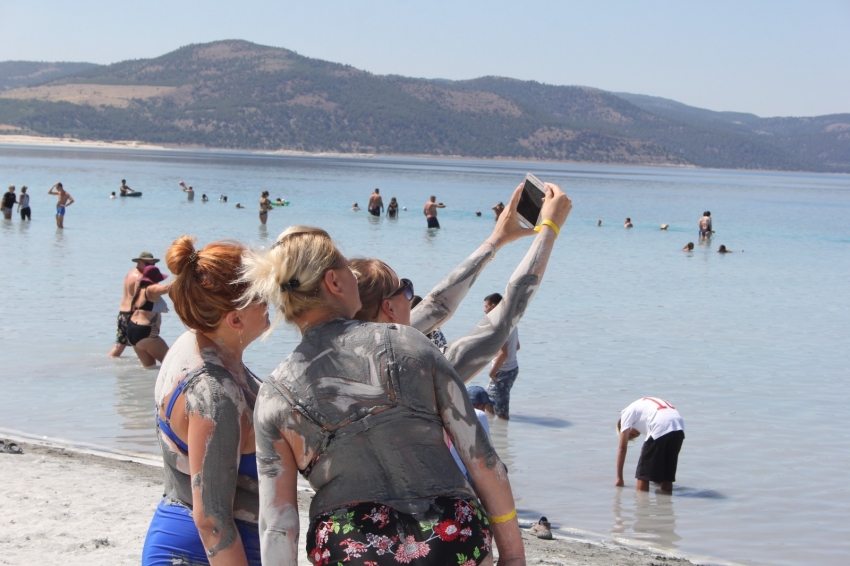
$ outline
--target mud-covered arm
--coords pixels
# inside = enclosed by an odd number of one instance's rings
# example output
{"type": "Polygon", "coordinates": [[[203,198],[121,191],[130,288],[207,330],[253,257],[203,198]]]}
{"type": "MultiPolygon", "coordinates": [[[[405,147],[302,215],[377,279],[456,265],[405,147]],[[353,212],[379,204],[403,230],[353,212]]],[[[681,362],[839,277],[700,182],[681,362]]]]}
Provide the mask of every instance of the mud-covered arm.
{"type": "MultiPolygon", "coordinates": [[[[463,381],[467,382],[480,372],[498,353],[525,312],[528,305],[539,287],[557,237],[553,229],[545,225],[537,234],[528,251],[511,276],[502,300],[497,307],[485,316],[471,332],[451,342],[445,350],[445,355],[463,381]]],[[[571,202],[557,186],[546,182],[546,196],[541,213],[542,218],[556,223],[559,228],[564,224],[571,209],[571,202]]],[[[514,198],[499,220],[510,211],[515,214],[514,198]]]]}
{"type": "Polygon", "coordinates": [[[281,431],[285,413],[291,410],[288,404],[266,383],[260,390],[254,411],[259,479],[259,530],[261,541],[261,556],[263,564],[282,566],[297,566],[298,541],[300,529],[297,496],[297,467],[292,449],[281,431]]]}
{"type": "Polygon", "coordinates": [[[505,468],[492,446],[486,432],[480,423],[466,393],[463,383],[445,359],[435,352],[434,359],[434,385],[438,409],[445,429],[470,475],[475,490],[490,518],[509,516],[507,521],[489,524],[499,551],[500,564],[525,564],[524,549],[515,512],[515,506],[510,483],[505,468]]]}
{"type": "Polygon", "coordinates": [[[237,472],[241,443],[241,428],[237,403],[218,383],[209,378],[200,378],[186,393],[188,421],[188,443],[194,520],[211,565],[248,565],[241,539],[234,523],[233,502],[237,484],[237,472]]]}
{"type": "Polygon", "coordinates": [[[519,223],[516,213],[516,209],[522,189],[522,184],[514,192],[505,210],[498,220],[492,234],[475,251],[424,297],[422,301],[411,313],[411,326],[426,334],[448,321],[466,295],[485,266],[494,258],[497,251],[504,245],[525,236],[534,234],[533,230],[522,227],[519,223]]]}

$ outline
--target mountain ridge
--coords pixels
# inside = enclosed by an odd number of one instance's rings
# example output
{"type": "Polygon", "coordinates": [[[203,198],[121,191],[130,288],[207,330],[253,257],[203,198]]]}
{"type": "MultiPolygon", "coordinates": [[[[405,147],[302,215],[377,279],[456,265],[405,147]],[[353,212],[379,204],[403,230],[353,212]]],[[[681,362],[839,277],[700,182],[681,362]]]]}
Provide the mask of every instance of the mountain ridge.
{"type": "Polygon", "coordinates": [[[657,97],[610,92],[584,86],[559,86],[494,76],[458,81],[375,74],[346,65],[307,57],[290,50],[253,44],[239,39],[188,45],[161,56],[87,68],[43,82],[0,91],[0,124],[33,135],[72,136],[83,139],[136,140],[151,143],[242,149],[534,159],[628,164],[691,165],[706,167],[850,172],[850,114],[804,118],[765,118],[743,113],[717,113],[657,97]]]}

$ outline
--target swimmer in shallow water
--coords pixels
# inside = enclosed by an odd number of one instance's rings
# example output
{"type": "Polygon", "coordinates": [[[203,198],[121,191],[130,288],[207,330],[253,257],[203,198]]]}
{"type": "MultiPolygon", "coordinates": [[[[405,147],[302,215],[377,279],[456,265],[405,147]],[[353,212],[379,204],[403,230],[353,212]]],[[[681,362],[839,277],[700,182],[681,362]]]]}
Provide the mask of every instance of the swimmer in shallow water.
{"type": "Polygon", "coordinates": [[[182,180],[178,183],[181,187],[183,191],[183,192],[187,193],[187,200],[189,201],[193,201],[194,197],[194,191],[192,186],[187,186],[182,180]]]}
{"type": "Polygon", "coordinates": [[[686,251],[690,252],[694,250],[694,244],[693,242],[689,242],[686,246],[682,248],[682,251],[686,251]]]}
{"type": "Polygon", "coordinates": [[[733,253],[732,251],[728,250],[727,249],[725,245],[720,245],[718,250],[716,251],[719,253],[725,254],[728,253],[733,253]]]}
{"type": "MultiPolygon", "coordinates": [[[[280,317],[296,325],[303,337],[293,353],[276,368],[261,387],[255,412],[260,486],[260,517],[263,563],[296,565],[299,527],[296,469],[306,477],[316,492],[310,506],[307,551],[314,563],[330,564],[345,561],[354,548],[363,560],[379,563],[387,552],[399,563],[415,562],[421,566],[455,564],[459,555],[480,557],[472,561],[492,566],[490,539],[494,537],[502,564],[524,564],[525,558],[510,485],[502,464],[478,420],[461,381],[449,363],[421,332],[401,324],[379,324],[350,320],[361,307],[357,283],[347,261],[324,230],[296,225],[283,232],[269,251],[246,255],[244,280],[251,284],[244,300],[270,301],[280,317]],[[474,490],[454,463],[443,435],[448,434],[474,482],[474,490]]],[[[556,208],[564,211],[566,196],[561,196],[556,208]]],[[[534,260],[545,264],[549,254],[542,254],[534,260]]]]}
{"type": "Polygon", "coordinates": [[[170,293],[176,311],[189,330],[177,339],[163,362],[155,387],[157,433],[163,458],[165,475],[164,497],[157,507],[144,543],[142,566],[184,564],[238,564],[260,566],[260,543],[258,529],[258,498],[253,416],[254,403],[261,382],[243,363],[243,351],[269,326],[267,306],[259,301],[242,306],[237,303],[246,286],[237,282],[243,247],[236,242],[224,241],[214,243],[201,250],[195,250],[194,237],[184,236],[175,241],[166,254],[167,265],[175,276],[170,293]]]}

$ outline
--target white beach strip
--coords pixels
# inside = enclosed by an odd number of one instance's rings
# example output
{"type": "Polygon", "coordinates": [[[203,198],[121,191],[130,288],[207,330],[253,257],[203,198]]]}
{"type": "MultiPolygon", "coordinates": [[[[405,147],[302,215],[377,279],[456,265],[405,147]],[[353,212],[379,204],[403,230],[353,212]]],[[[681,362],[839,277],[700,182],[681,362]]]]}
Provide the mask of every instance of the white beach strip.
{"type": "Polygon", "coordinates": [[[82,140],[74,138],[69,138],[49,137],[15,134],[6,134],[0,133],[0,145],[46,146],[92,148],[116,148],[139,149],[167,149],[162,146],[139,141],[114,141],[82,140]]]}
{"type": "MultiPolygon", "coordinates": [[[[20,443],[24,455],[0,454],[0,565],[61,564],[65,566],[138,565],[149,522],[162,495],[162,469],[152,460],[36,443],[20,443]]],[[[649,566],[655,564],[690,564],[685,560],[612,545],[592,544],[555,535],[555,540],[541,541],[523,529],[528,564],[622,566],[649,566]]],[[[299,565],[310,566],[304,550],[307,512],[312,493],[309,488],[299,487],[299,510],[301,518],[299,565]]]]}

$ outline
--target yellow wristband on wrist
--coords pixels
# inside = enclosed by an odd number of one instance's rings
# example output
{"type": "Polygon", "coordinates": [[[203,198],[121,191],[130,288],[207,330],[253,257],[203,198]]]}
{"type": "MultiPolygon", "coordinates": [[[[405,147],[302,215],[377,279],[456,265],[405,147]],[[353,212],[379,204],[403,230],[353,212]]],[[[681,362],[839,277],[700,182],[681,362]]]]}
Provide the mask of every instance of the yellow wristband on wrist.
{"type": "Polygon", "coordinates": [[[498,524],[507,522],[514,518],[517,514],[516,509],[515,509],[510,512],[506,514],[499,516],[489,518],[490,523],[498,524]]]}
{"type": "Polygon", "coordinates": [[[546,219],[541,222],[540,226],[535,227],[535,232],[539,232],[544,225],[550,227],[554,232],[557,238],[560,231],[557,225],[553,221],[546,219]]]}

